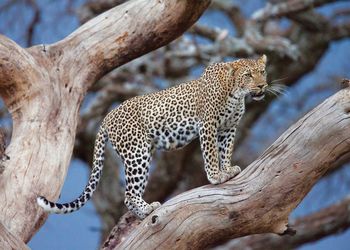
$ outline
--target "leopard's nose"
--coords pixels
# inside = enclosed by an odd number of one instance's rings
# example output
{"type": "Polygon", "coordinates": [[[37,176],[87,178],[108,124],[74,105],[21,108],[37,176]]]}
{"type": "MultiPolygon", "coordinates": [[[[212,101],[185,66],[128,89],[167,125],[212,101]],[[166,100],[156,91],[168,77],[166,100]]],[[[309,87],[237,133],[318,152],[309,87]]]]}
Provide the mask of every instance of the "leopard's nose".
{"type": "Polygon", "coordinates": [[[265,83],[261,83],[256,86],[259,88],[261,89],[259,90],[265,90],[266,86],[267,87],[265,83]]]}

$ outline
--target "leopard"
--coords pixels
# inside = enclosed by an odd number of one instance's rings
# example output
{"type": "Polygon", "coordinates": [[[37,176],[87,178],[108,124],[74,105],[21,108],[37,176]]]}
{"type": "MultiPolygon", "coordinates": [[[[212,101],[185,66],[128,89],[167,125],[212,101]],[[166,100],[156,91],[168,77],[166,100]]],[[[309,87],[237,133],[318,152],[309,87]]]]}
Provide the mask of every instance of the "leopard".
{"type": "Polygon", "coordinates": [[[148,203],[142,198],[148,181],[152,156],[155,150],[163,150],[167,151],[182,148],[195,139],[199,137],[206,175],[208,180],[211,184],[222,184],[242,172],[240,167],[231,163],[237,127],[245,111],[245,103],[248,95],[255,101],[259,101],[264,98],[267,91],[266,55],[262,55],[258,59],[244,58],[228,62],[213,63],[206,67],[199,78],[156,92],[134,97],[125,101],[116,108],[109,112],[103,120],[96,137],[93,155],[93,167],[87,184],[81,195],[72,202],[62,204],[52,202],[42,196],[37,197],[37,202],[46,212],[61,214],[74,212],[82,207],[91,197],[96,189],[101,177],[103,167],[105,146],[108,140],[123,162],[125,173],[125,204],[128,209],[141,219],[145,218],[161,205],[159,202],[148,203]]]}

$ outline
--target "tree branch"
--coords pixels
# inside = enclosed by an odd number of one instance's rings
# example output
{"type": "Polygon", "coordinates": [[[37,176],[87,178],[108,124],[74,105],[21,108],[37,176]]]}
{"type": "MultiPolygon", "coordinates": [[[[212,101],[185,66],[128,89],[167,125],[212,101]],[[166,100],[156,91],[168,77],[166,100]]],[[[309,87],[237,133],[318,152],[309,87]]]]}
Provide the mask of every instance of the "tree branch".
{"type": "Polygon", "coordinates": [[[348,22],[346,23],[339,24],[332,26],[332,27],[329,34],[330,38],[330,39],[335,40],[339,40],[350,36],[350,22],[348,22]]]}
{"type": "Polygon", "coordinates": [[[88,0],[82,7],[78,9],[78,17],[80,21],[80,23],[84,23],[91,19],[97,15],[112,8],[125,2],[129,0],[88,0]]]}
{"type": "Polygon", "coordinates": [[[280,249],[291,250],[296,248],[304,244],[313,242],[330,235],[341,233],[350,227],[350,198],[345,198],[344,200],[337,204],[328,207],[310,215],[299,218],[291,225],[298,233],[294,236],[285,236],[281,237],[276,235],[270,234],[254,235],[234,240],[225,245],[225,249],[240,249],[261,250],[267,249],[272,250],[276,250],[280,249]]]}
{"type": "Polygon", "coordinates": [[[10,112],[14,112],[21,104],[23,100],[24,101],[28,98],[29,94],[32,90],[32,86],[31,82],[39,79],[40,72],[37,69],[37,64],[31,54],[11,40],[4,36],[0,35],[0,92],[1,96],[10,112]]]}
{"type": "Polygon", "coordinates": [[[332,96],[306,115],[289,129],[255,161],[239,175],[230,181],[218,186],[208,185],[183,193],[168,201],[144,220],[115,248],[126,249],[147,249],[164,248],[170,245],[175,249],[182,249],[189,245],[194,249],[201,249],[230,239],[258,233],[270,233],[283,234],[287,229],[288,217],[291,212],[300,202],[316,182],[331,167],[333,162],[350,151],[350,89],[348,88],[332,96]]]}
{"type": "Polygon", "coordinates": [[[40,21],[41,17],[41,13],[39,7],[36,2],[35,0],[28,0],[28,4],[30,5],[33,10],[33,17],[27,29],[26,36],[26,42],[27,46],[31,46],[33,44],[33,40],[35,29],[35,28],[38,24],[40,21]]]}
{"type": "Polygon", "coordinates": [[[317,7],[331,2],[335,2],[337,0],[306,0],[308,1],[302,0],[288,0],[290,1],[280,2],[282,3],[272,4],[268,3],[265,7],[253,13],[252,18],[257,21],[266,21],[267,19],[274,18],[282,17],[287,15],[292,14],[303,11],[308,9],[317,7]]]}
{"type": "Polygon", "coordinates": [[[224,12],[229,18],[234,25],[238,36],[242,36],[244,33],[245,21],[246,21],[243,14],[238,6],[229,1],[223,0],[215,0],[214,2],[213,0],[211,7],[212,9],[216,9],[224,12]]]}
{"type": "Polygon", "coordinates": [[[88,88],[98,79],[103,75],[115,68],[129,61],[168,43],[180,35],[196,21],[209,4],[210,0],[190,2],[179,0],[174,1],[156,0],[133,0],[117,6],[105,12],[86,23],[62,41],[53,45],[52,48],[55,51],[71,50],[70,56],[62,63],[64,67],[71,67],[72,74],[79,73],[80,77],[83,77],[84,88],[88,88]],[[72,65],[71,61],[79,57],[79,61],[72,65]],[[151,27],[151,31],[144,27],[151,27]]]}

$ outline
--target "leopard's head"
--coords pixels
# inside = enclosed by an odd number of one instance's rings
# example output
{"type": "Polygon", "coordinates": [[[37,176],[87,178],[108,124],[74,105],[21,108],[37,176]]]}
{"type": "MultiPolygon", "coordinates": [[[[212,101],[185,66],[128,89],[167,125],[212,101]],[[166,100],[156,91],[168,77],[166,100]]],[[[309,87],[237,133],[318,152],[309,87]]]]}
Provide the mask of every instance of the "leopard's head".
{"type": "Polygon", "coordinates": [[[241,59],[234,62],[230,63],[231,69],[232,84],[234,87],[234,91],[238,90],[244,94],[250,94],[254,100],[262,100],[264,97],[268,86],[266,78],[266,63],[267,59],[265,54],[256,60],[250,59],[241,59]]]}

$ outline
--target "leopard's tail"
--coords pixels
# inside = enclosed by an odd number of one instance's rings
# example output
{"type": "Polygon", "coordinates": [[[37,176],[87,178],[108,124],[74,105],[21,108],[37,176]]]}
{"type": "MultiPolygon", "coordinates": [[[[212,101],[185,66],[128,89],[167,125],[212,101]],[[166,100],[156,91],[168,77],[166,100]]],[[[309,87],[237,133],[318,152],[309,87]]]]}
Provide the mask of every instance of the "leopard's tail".
{"type": "Polygon", "coordinates": [[[63,213],[70,213],[75,211],[81,208],[89,200],[96,189],[97,186],[101,177],[103,167],[104,157],[104,151],[106,142],[108,138],[107,132],[102,125],[97,135],[95,142],[93,158],[93,166],[89,181],[84,190],[82,194],[75,200],[71,202],[62,204],[52,202],[41,196],[37,198],[37,203],[46,211],[50,213],[62,214],[63,213]]]}

